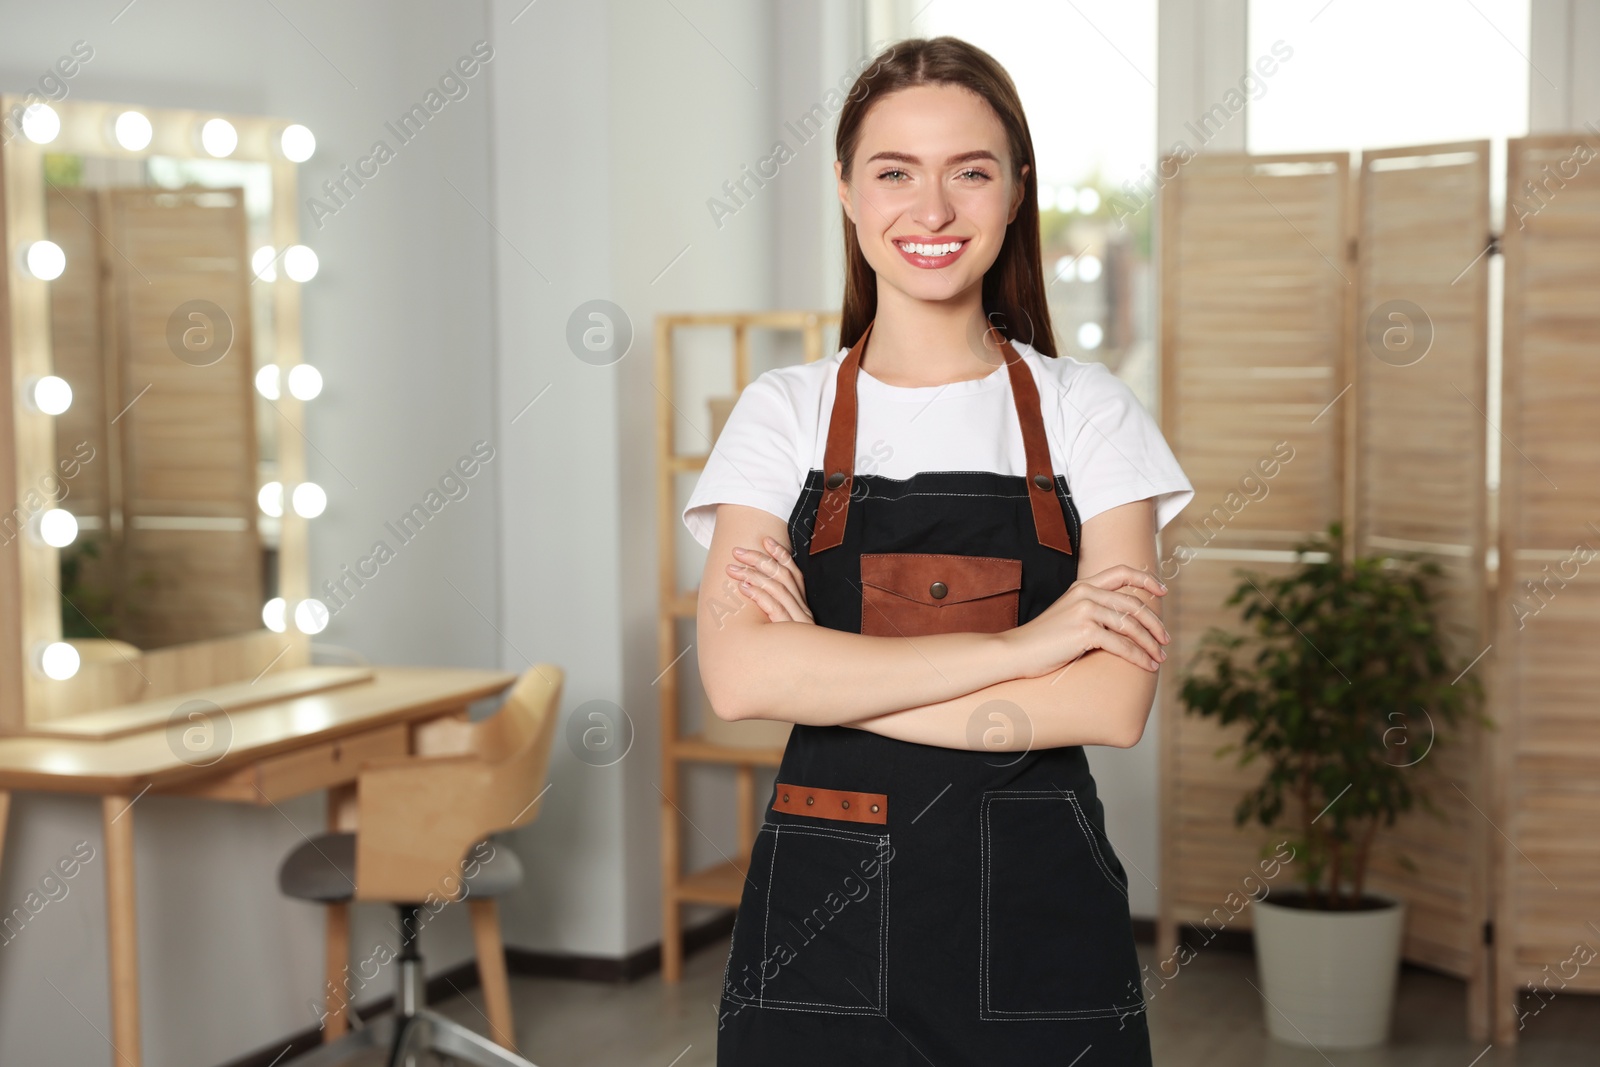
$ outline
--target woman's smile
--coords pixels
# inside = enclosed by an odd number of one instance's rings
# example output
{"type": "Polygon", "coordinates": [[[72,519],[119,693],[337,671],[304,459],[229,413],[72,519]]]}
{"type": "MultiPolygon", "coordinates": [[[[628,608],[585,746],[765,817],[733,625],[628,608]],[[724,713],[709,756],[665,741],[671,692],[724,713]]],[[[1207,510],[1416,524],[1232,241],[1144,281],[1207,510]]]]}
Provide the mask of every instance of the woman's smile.
{"type": "Polygon", "coordinates": [[[924,239],[895,238],[891,242],[907,262],[922,269],[941,269],[955,262],[970,242],[970,238],[924,239]]]}

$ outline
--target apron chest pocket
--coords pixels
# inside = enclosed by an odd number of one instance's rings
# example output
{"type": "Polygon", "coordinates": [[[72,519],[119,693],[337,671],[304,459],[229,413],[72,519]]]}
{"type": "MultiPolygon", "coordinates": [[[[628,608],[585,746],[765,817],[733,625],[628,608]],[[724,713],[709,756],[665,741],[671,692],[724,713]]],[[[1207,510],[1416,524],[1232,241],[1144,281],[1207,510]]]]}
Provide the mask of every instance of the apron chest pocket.
{"type": "Polygon", "coordinates": [[[866,833],[825,826],[765,823],[760,829],[752,852],[745,900],[757,902],[755,908],[742,907],[736,921],[734,944],[724,984],[725,997],[754,1008],[884,1016],[886,1007],[889,863],[889,839],[887,833],[866,833]]]}
{"type": "Polygon", "coordinates": [[[861,635],[910,637],[953,632],[999,633],[1017,626],[1022,563],[1019,559],[924,553],[863,553],[860,557],[862,592],[861,635]]]}
{"type": "Polygon", "coordinates": [[[988,1020],[1077,1019],[1131,1015],[1144,1010],[1138,964],[1131,937],[1126,881],[1121,864],[1073,790],[999,790],[984,792],[981,810],[980,957],[980,1018],[988,1020]]]}

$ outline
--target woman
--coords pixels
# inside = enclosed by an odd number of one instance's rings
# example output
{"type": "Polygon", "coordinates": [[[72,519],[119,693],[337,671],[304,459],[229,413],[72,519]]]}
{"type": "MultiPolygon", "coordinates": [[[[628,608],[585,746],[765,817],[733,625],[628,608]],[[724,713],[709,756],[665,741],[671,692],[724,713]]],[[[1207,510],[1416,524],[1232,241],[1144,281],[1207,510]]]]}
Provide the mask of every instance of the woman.
{"type": "Polygon", "coordinates": [[[1011,79],[987,53],[944,36],[895,44],[856,82],[840,115],[835,170],[845,218],[847,277],[841,335],[851,346],[833,358],[763,373],[740,394],[683,515],[708,552],[698,615],[699,668],[712,707],[722,719],[765,718],[795,723],[754,847],[725,971],[719,1016],[719,1065],[1144,1065],[1151,1057],[1123,868],[1109,842],[1083,745],[1133,746],[1142,736],[1168,634],[1160,620],[1154,535],[1194,494],[1151,418],[1103,365],[1055,357],[1043,290],[1032,140],[1011,79]]]}

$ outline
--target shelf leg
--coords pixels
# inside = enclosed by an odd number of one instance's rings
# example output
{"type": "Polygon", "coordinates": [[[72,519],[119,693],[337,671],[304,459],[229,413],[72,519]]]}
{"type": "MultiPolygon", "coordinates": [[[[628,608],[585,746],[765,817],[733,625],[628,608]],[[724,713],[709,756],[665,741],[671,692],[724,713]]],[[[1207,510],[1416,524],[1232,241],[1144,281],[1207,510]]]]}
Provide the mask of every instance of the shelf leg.
{"type": "Polygon", "coordinates": [[[754,767],[748,764],[740,764],[737,769],[737,800],[739,841],[741,854],[740,858],[741,864],[748,864],[748,858],[752,852],[756,830],[756,821],[754,783],[754,767]]]}

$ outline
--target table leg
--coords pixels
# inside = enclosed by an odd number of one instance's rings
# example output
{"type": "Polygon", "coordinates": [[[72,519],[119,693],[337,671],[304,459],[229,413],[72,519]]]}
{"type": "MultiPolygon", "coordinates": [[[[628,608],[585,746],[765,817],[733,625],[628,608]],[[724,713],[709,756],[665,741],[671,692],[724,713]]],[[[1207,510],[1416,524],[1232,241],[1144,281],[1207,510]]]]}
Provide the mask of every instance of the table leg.
{"type": "Polygon", "coordinates": [[[112,1025],[111,1039],[117,1067],[141,1067],[141,1049],[133,822],[132,805],[134,797],[109,795],[102,798],[104,842],[106,853],[109,964],[112,1025]]]}
{"type": "MultiPolygon", "coordinates": [[[[351,990],[348,973],[349,959],[351,906],[345,902],[325,905],[325,1011],[323,1042],[329,1043],[343,1036],[348,1031],[351,990]]],[[[331,831],[354,830],[357,793],[356,783],[351,782],[329,788],[327,796],[327,828],[331,831]]]]}

